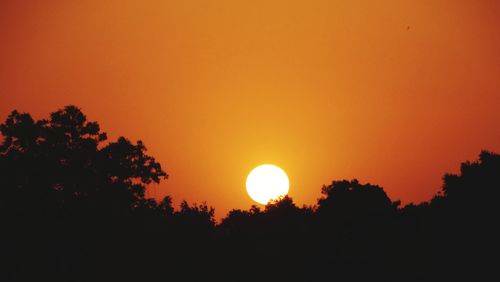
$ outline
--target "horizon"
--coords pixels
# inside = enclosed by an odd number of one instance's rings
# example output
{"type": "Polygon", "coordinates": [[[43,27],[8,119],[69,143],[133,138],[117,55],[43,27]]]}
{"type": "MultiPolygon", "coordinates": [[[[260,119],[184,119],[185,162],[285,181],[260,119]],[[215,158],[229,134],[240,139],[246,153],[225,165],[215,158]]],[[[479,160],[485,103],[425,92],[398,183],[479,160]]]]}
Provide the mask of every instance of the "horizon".
{"type": "Polygon", "coordinates": [[[494,1],[443,1],[414,2],[374,1],[278,1],[247,3],[227,1],[177,3],[163,1],[135,2],[110,1],[104,6],[99,0],[76,4],[53,1],[27,4],[7,1],[0,2],[0,118],[2,123],[14,108],[40,119],[70,103],[80,107],[89,120],[98,122],[112,141],[122,135],[133,141],[141,140],[171,177],[158,185],[151,185],[147,195],[159,199],[170,194],[176,207],[184,200],[200,203],[204,201],[216,208],[217,220],[223,217],[232,209],[247,209],[255,203],[246,193],[245,179],[253,168],[266,162],[284,168],[290,180],[289,194],[299,206],[315,204],[321,196],[321,187],[339,179],[353,179],[382,186],[392,200],[401,200],[403,204],[428,201],[440,190],[444,173],[458,173],[462,160],[475,160],[481,150],[500,152],[500,118],[497,111],[500,101],[500,36],[500,4],[494,1]]]}

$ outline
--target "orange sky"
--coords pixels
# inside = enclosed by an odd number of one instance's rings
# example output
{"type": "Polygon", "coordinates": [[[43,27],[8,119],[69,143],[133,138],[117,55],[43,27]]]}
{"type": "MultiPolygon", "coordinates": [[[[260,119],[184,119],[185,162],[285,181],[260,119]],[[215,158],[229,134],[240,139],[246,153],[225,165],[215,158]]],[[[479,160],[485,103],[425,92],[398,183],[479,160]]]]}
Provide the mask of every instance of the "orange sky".
{"type": "Polygon", "coordinates": [[[273,163],[282,167],[290,177],[290,194],[298,204],[314,204],[322,186],[334,179],[353,178],[382,185],[392,199],[407,202],[427,200],[439,190],[443,173],[458,171],[460,162],[475,159],[481,149],[500,150],[500,4],[495,0],[355,1],[159,1],[0,1],[0,117],[3,122],[11,109],[26,111],[41,119],[66,104],[76,104],[113,138],[123,135],[133,140],[142,139],[151,153],[161,162],[171,177],[148,195],[172,195],[177,205],[183,198],[191,202],[206,201],[216,208],[217,217],[224,216],[230,208],[248,208],[253,202],[245,192],[245,177],[252,168],[263,163],[273,163]]]}

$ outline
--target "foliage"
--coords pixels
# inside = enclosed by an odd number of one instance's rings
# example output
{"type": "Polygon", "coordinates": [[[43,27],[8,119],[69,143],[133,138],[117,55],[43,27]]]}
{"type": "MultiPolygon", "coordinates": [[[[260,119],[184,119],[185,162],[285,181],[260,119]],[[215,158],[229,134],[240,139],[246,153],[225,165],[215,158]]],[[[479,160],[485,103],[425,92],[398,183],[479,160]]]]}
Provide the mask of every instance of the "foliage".
{"type": "Polygon", "coordinates": [[[34,200],[22,209],[33,207],[40,208],[39,204],[47,207],[72,208],[91,205],[103,212],[121,213],[138,206],[144,200],[144,193],[147,183],[158,182],[167,175],[153,157],[146,154],[146,148],[141,141],[134,144],[122,136],[115,142],[104,143],[107,139],[106,134],[100,131],[98,123],[88,121],[83,113],[75,106],[68,106],[51,114],[50,120],[35,120],[28,114],[14,111],[0,127],[1,132],[4,138],[0,148],[3,189],[6,194],[4,205],[8,205],[12,199],[34,200]]]}
{"type": "Polygon", "coordinates": [[[29,114],[13,111],[0,126],[2,136],[0,148],[0,223],[2,227],[0,238],[0,281],[169,281],[367,281],[450,281],[467,277],[476,280],[480,274],[490,274],[492,268],[487,268],[491,247],[496,241],[496,205],[500,182],[500,155],[486,151],[481,152],[478,161],[462,163],[460,174],[445,174],[442,191],[429,202],[400,207],[400,202],[391,200],[380,186],[360,183],[357,179],[335,181],[321,189],[322,196],[314,207],[298,207],[290,196],[286,196],[261,207],[253,206],[248,210],[232,210],[218,225],[214,218],[215,209],[205,204],[190,204],[184,200],[176,211],[169,196],[158,202],[144,197],[147,185],[167,178],[167,174],[153,157],[146,154],[146,147],[140,140],[135,143],[123,137],[111,142],[96,122],[87,121],[85,115],[76,107],[68,106],[51,114],[49,119],[34,120],[29,114]]]}

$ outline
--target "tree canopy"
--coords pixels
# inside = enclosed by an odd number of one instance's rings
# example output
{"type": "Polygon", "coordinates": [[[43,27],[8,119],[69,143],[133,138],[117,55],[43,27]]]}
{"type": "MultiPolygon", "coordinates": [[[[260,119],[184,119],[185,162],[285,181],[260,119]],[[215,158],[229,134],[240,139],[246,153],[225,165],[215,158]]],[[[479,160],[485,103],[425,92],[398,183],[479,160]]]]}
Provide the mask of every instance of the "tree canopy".
{"type": "Polygon", "coordinates": [[[56,207],[91,204],[103,209],[117,208],[116,212],[137,207],[145,200],[144,193],[147,184],[154,182],[159,183],[161,179],[167,178],[167,174],[153,157],[147,155],[145,146],[140,140],[135,144],[121,136],[116,142],[108,141],[105,133],[101,131],[98,123],[89,121],[78,107],[69,106],[53,113],[48,120],[43,119],[36,121],[27,113],[12,112],[4,123],[0,126],[0,130],[4,138],[0,148],[3,193],[6,205],[13,199],[34,199],[37,203],[29,203],[56,207]]]}
{"type": "Polygon", "coordinates": [[[7,281],[261,281],[447,281],[468,278],[478,280],[480,274],[489,275],[494,269],[488,265],[492,245],[496,242],[496,216],[498,193],[500,186],[500,155],[487,151],[482,151],[477,161],[463,163],[459,174],[445,174],[442,189],[431,201],[401,207],[400,202],[391,200],[381,186],[354,180],[336,180],[321,189],[321,196],[315,205],[299,207],[290,196],[285,196],[262,207],[252,206],[248,210],[234,209],[218,224],[214,218],[215,209],[206,203],[196,204],[183,201],[178,209],[173,208],[171,197],[165,196],[162,200],[147,198],[144,193],[150,183],[158,183],[168,177],[159,162],[149,155],[143,142],[132,142],[123,136],[111,142],[96,122],[89,121],[78,107],[68,106],[51,114],[49,119],[34,120],[30,114],[13,111],[0,126],[0,250],[0,281],[7,281]]]}

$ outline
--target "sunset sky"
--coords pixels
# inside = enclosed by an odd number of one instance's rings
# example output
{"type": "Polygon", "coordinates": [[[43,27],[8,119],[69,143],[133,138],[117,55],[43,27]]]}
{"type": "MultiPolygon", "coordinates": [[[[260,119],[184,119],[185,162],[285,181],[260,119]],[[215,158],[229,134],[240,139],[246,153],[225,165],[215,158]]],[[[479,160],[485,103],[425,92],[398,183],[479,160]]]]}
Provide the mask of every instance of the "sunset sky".
{"type": "Polygon", "coordinates": [[[112,140],[122,135],[132,140],[144,140],[149,152],[160,161],[171,177],[160,185],[153,185],[147,195],[157,197],[171,195],[176,205],[182,200],[199,203],[205,201],[216,208],[218,219],[234,208],[248,209],[254,203],[245,191],[245,178],[252,168],[264,163],[273,163],[284,169],[290,178],[290,195],[297,204],[315,204],[323,185],[335,179],[357,179],[383,186],[390,198],[407,203],[428,200],[439,190],[444,172],[457,172],[461,161],[476,159],[481,149],[500,152],[500,2],[494,0],[348,1],[206,1],[47,1],[0,1],[0,118],[2,122],[13,109],[31,113],[36,118],[47,118],[49,113],[69,104],[79,106],[90,120],[96,120],[112,140]]]}

